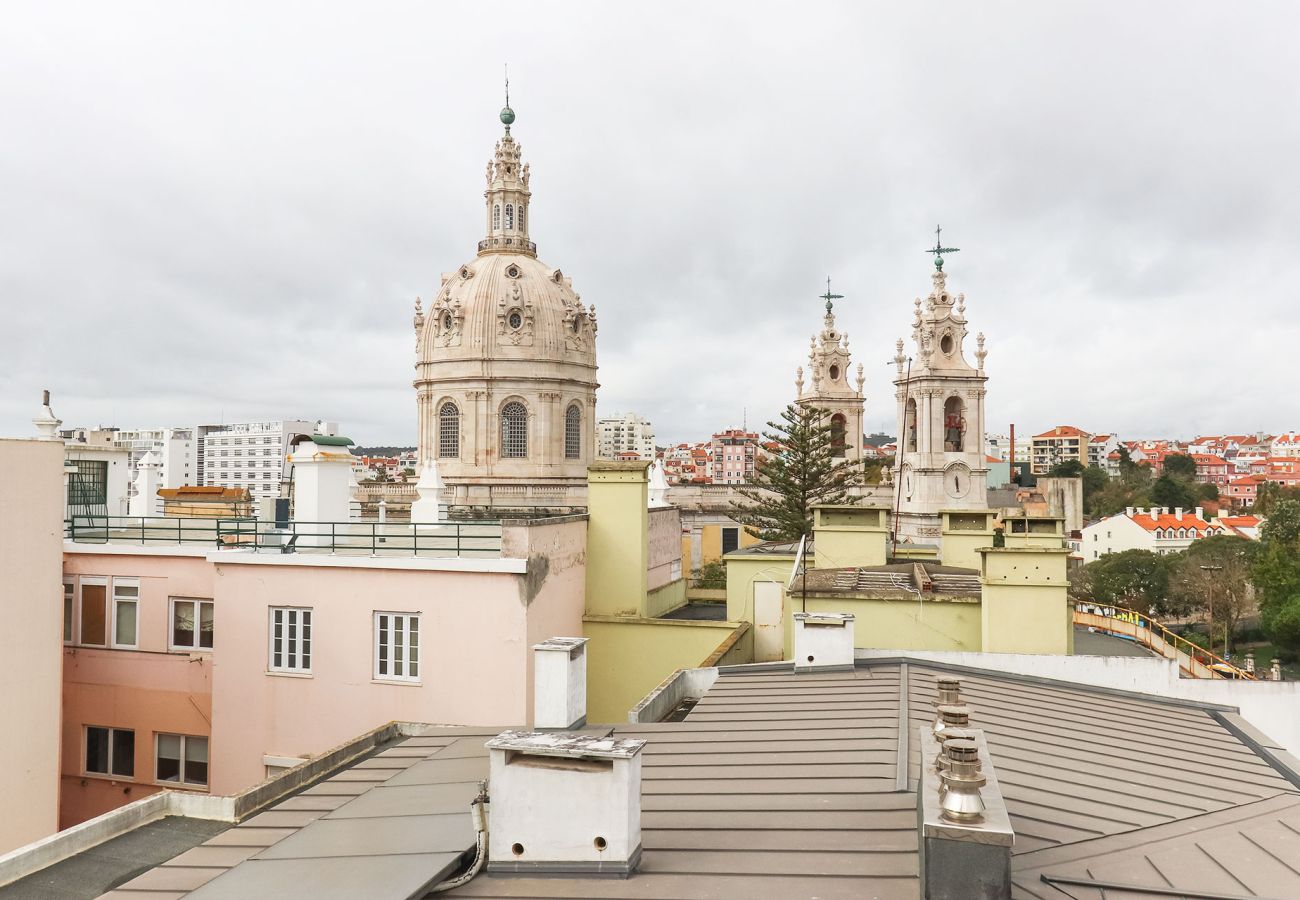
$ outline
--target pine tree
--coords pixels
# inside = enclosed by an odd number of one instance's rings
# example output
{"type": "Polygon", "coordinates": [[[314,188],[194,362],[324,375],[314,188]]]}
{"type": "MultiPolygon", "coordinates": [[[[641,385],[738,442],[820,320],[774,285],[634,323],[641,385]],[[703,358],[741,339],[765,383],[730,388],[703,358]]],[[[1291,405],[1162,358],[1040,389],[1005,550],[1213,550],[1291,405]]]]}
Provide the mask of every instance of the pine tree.
{"type": "Polygon", "coordinates": [[[749,503],[737,508],[737,519],[762,540],[794,540],[812,533],[813,505],[849,503],[848,488],[861,481],[862,468],[852,461],[835,455],[829,414],[826,410],[790,404],[781,413],[781,422],[769,422],[763,438],[775,446],[771,454],[757,466],[753,486],[737,490],[749,503]]]}

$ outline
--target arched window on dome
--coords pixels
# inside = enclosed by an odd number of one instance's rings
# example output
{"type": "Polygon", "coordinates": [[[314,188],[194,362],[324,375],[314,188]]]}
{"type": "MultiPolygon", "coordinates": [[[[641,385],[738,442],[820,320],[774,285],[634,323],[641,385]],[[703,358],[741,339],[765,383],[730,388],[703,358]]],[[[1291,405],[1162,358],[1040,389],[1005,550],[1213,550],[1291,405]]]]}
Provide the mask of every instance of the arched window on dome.
{"type": "Polygon", "coordinates": [[[459,420],[460,418],[459,409],[453,401],[446,401],[440,406],[438,414],[439,427],[438,444],[438,458],[458,458],[460,442],[459,420]]]}
{"type": "Polygon", "coordinates": [[[526,230],[526,207],[521,204],[517,210],[517,214],[518,230],[522,232],[526,230]]]}
{"type": "Polygon", "coordinates": [[[843,414],[837,413],[832,416],[830,423],[831,453],[833,457],[844,457],[846,453],[846,420],[843,414]]]}
{"type": "Polygon", "coordinates": [[[501,411],[500,454],[502,458],[519,459],[528,458],[528,440],[527,436],[528,416],[526,407],[518,401],[512,401],[504,406],[501,411]]]}
{"type": "Polygon", "coordinates": [[[917,452],[917,405],[915,400],[909,398],[905,406],[904,423],[904,452],[917,452]]]}
{"type": "Polygon", "coordinates": [[[506,204],[505,209],[505,230],[511,230],[514,228],[514,206],[511,204],[506,204]]]}
{"type": "Polygon", "coordinates": [[[492,226],[493,230],[500,229],[501,221],[501,209],[499,204],[494,204],[493,209],[493,221],[492,226]]]}
{"type": "Polygon", "coordinates": [[[582,414],[578,404],[573,404],[568,407],[565,417],[565,459],[579,459],[581,455],[582,414]]]}

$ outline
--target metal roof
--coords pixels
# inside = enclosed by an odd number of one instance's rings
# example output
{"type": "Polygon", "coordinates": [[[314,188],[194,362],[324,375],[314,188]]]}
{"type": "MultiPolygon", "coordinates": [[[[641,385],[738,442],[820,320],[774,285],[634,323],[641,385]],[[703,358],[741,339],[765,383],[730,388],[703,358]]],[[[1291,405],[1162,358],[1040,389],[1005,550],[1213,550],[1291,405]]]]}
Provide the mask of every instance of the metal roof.
{"type": "MultiPolygon", "coordinates": [[[[1078,884],[1085,879],[1129,886],[1105,897],[1147,898],[1141,887],[1185,885],[1243,896],[1300,897],[1300,767],[1234,716],[1214,706],[903,659],[866,662],[847,672],[794,674],[787,665],[723,668],[715,684],[681,722],[617,726],[614,737],[642,739],[642,861],[629,880],[480,875],[467,885],[439,896],[493,898],[752,898],[915,898],[919,895],[916,781],[927,746],[918,746],[917,729],[932,720],[938,673],[958,671],[973,727],[983,729],[1015,834],[1012,864],[1016,898],[1102,898],[1101,887],[1078,884]],[[1041,876],[1074,880],[1054,887],[1041,876]]],[[[455,868],[473,842],[467,805],[487,771],[486,740],[504,729],[429,728],[427,736],[410,739],[249,820],[107,896],[116,900],[158,900],[203,885],[192,897],[414,897],[455,868]]]]}

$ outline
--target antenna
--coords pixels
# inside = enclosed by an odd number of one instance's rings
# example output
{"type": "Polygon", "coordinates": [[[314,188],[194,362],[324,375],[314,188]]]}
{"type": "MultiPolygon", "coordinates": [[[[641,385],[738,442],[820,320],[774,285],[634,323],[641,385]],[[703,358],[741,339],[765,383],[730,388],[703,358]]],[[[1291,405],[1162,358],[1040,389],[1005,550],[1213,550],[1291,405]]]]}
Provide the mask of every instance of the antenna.
{"type": "Polygon", "coordinates": [[[943,265],[943,254],[954,252],[960,252],[960,248],[947,248],[942,246],[941,239],[941,227],[936,225],[936,246],[925,251],[925,252],[935,254],[935,266],[937,270],[942,271],[943,265]]]}
{"type": "Polygon", "coordinates": [[[508,62],[504,64],[505,82],[505,106],[509,108],[509,91],[508,68],[508,62]]]}

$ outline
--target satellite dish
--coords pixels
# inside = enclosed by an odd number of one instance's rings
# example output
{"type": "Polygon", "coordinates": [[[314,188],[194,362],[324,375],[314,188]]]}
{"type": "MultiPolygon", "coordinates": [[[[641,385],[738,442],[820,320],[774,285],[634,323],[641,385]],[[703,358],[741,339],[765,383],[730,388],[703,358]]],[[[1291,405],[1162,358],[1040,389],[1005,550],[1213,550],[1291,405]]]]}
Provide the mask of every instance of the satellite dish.
{"type": "Polygon", "coordinates": [[[806,549],[807,535],[803,535],[800,539],[791,575],[786,586],[787,591],[792,590],[795,578],[800,574],[804,561],[806,549]]]}

